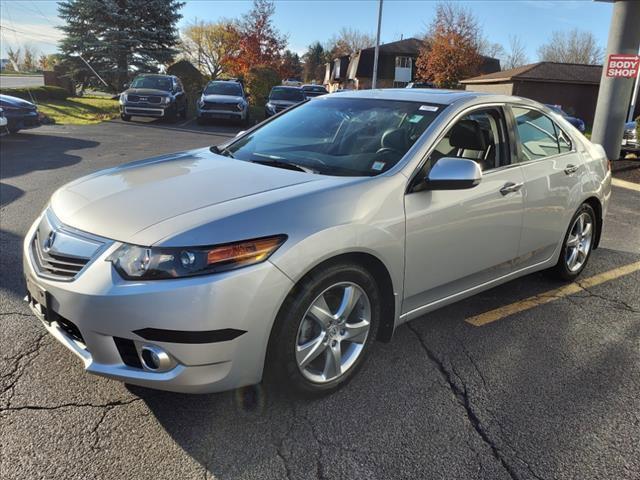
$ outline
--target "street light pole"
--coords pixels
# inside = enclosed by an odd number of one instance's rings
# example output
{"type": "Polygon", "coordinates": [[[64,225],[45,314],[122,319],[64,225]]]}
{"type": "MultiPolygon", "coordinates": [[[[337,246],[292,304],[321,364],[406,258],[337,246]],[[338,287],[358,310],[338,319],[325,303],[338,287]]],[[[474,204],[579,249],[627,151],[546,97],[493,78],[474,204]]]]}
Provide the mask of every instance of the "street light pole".
{"type": "Polygon", "coordinates": [[[380,34],[381,30],[381,20],[382,16],[383,0],[379,0],[378,22],[377,27],[377,32],[375,49],[374,54],[373,76],[372,77],[372,89],[375,89],[377,84],[378,63],[379,55],[380,34]]]}

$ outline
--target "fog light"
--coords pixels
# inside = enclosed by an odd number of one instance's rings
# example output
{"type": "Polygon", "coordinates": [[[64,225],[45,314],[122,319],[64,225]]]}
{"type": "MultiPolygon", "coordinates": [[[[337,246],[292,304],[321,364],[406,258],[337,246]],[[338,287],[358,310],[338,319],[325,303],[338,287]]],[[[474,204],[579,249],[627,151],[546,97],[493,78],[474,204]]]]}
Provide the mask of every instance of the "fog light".
{"type": "Polygon", "coordinates": [[[171,365],[171,360],[168,354],[162,348],[152,345],[145,345],[141,347],[140,352],[142,363],[145,368],[152,371],[160,371],[167,370],[171,365]]]}

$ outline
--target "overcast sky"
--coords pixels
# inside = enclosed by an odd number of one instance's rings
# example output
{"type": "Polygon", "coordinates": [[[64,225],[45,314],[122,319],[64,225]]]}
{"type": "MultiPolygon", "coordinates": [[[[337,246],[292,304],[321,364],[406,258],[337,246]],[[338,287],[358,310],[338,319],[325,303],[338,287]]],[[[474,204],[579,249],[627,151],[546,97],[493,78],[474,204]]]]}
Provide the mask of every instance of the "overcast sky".
{"type": "MultiPolygon", "coordinates": [[[[524,0],[519,1],[477,0],[460,2],[469,7],[479,19],[485,35],[490,41],[500,43],[508,49],[509,35],[519,35],[525,43],[530,62],[537,61],[537,47],[546,41],[554,30],[565,31],[576,27],[593,33],[602,47],[606,47],[607,33],[613,7],[611,3],[595,2],[591,0],[559,1],[524,0]]],[[[275,23],[280,30],[288,35],[290,49],[302,54],[308,45],[317,40],[324,42],[342,27],[351,27],[373,34],[376,28],[378,0],[276,0],[275,23]]],[[[43,53],[54,53],[61,33],[54,27],[62,22],[57,16],[56,2],[52,0],[26,1],[0,0],[1,54],[5,59],[7,47],[28,43],[43,53]]],[[[383,43],[413,36],[422,36],[433,19],[436,1],[384,0],[382,38],[383,43]]],[[[237,18],[251,7],[251,1],[239,0],[224,0],[214,1],[198,0],[188,2],[182,10],[181,28],[196,19],[214,21],[221,18],[237,18]]]]}

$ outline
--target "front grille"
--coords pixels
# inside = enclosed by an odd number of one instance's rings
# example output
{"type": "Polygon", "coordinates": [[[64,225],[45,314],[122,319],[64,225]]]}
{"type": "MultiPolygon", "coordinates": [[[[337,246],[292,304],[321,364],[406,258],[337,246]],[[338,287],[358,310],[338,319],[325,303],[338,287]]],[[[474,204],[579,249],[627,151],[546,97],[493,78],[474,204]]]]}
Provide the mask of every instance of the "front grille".
{"type": "Polygon", "coordinates": [[[55,280],[70,281],[74,279],[94,257],[98,255],[109,244],[108,240],[62,225],[49,208],[41,218],[29,246],[29,255],[33,268],[39,276],[55,280]]]}
{"type": "Polygon", "coordinates": [[[203,110],[210,110],[233,111],[238,111],[237,106],[237,104],[233,103],[221,103],[209,102],[205,102],[203,110]]]}
{"type": "Polygon", "coordinates": [[[137,103],[142,102],[153,104],[160,104],[162,97],[153,95],[141,95],[127,94],[127,102],[137,103]]]}
{"type": "Polygon", "coordinates": [[[66,333],[68,337],[83,344],[84,346],[85,342],[81,333],[77,326],[72,322],[56,314],[56,318],[55,320],[62,330],[66,333]]]}
{"type": "Polygon", "coordinates": [[[132,340],[118,337],[113,337],[116,346],[122,360],[125,365],[136,368],[142,369],[142,366],[135,344],[132,340]]]}
{"type": "Polygon", "coordinates": [[[44,251],[42,247],[43,243],[39,231],[37,231],[31,246],[33,258],[39,271],[48,273],[53,276],[69,279],[74,277],[86,265],[90,259],[64,256],[44,251]]]}

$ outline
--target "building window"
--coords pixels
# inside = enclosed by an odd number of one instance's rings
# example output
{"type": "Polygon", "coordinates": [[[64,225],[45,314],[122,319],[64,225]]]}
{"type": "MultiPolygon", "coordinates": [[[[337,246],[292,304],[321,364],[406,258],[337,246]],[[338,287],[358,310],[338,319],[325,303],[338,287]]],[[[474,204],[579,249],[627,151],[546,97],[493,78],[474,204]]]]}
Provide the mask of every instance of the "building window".
{"type": "Polygon", "coordinates": [[[398,56],[396,58],[396,62],[395,66],[397,67],[404,68],[411,68],[412,66],[412,57],[398,56]]]}

